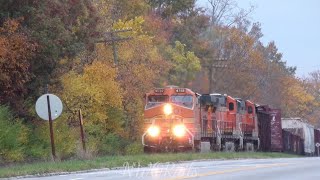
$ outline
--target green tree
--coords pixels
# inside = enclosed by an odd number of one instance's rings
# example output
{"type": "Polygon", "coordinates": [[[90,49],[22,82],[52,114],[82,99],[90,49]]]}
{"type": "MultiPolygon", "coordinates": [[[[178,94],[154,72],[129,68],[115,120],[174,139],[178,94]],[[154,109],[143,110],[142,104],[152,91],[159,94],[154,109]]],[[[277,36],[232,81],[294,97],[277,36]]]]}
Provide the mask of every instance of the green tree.
{"type": "Polygon", "coordinates": [[[168,80],[170,84],[178,85],[182,87],[188,87],[188,83],[192,81],[195,77],[195,74],[200,71],[201,67],[200,62],[198,58],[193,52],[187,51],[185,49],[185,45],[178,41],[175,42],[175,47],[168,46],[167,51],[167,55],[169,60],[170,60],[172,67],[169,72],[169,78],[168,80]]]}

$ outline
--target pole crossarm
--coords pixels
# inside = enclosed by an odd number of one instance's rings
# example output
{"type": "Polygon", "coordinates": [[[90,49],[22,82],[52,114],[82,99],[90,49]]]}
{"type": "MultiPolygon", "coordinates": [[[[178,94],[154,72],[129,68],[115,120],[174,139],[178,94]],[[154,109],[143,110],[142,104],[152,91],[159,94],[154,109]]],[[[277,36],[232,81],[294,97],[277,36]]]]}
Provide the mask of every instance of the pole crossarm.
{"type": "Polygon", "coordinates": [[[120,37],[118,33],[129,32],[133,31],[131,30],[133,29],[118,29],[116,30],[112,30],[108,32],[105,32],[104,35],[105,36],[103,40],[99,40],[95,42],[98,43],[104,43],[108,45],[111,45],[112,47],[113,52],[114,64],[117,65],[118,63],[117,45],[118,43],[132,39],[134,38],[130,36],[126,37],[120,37]]]}

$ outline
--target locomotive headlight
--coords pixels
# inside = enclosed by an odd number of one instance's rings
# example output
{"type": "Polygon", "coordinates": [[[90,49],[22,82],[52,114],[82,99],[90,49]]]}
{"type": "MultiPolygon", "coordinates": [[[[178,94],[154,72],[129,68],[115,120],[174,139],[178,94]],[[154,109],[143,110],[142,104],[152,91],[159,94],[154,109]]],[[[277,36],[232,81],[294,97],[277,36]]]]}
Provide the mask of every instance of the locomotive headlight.
{"type": "Polygon", "coordinates": [[[168,115],[172,114],[173,110],[172,106],[170,104],[166,104],[164,107],[164,114],[166,115],[168,115]]]}
{"type": "Polygon", "coordinates": [[[179,137],[183,137],[186,133],[186,129],[184,125],[177,125],[173,128],[173,132],[175,136],[179,137]]]}
{"type": "Polygon", "coordinates": [[[153,137],[155,137],[159,135],[160,133],[160,128],[156,126],[151,126],[148,130],[148,134],[153,137]]]}

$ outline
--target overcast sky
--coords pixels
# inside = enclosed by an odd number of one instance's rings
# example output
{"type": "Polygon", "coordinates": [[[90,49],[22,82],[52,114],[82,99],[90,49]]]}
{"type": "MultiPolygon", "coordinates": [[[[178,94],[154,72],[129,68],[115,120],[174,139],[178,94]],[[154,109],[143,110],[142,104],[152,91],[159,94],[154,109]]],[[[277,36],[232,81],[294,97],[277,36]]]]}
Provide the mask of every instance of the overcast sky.
{"type": "MultiPolygon", "coordinates": [[[[263,43],[266,44],[271,41],[275,41],[280,53],[283,53],[283,59],[286,60],[288,65],[297,67],[296,73],[298,77],[302,77],[315,70],[320,69],[320,0],[237,0],[239,7],[247,9],[249,8],[251,4],[255,6],[255,10],[251,15],[251,20],[255,22],[260,22],[262,27],[262,31],[264,35],[262,39],[263,43]]],[[[209,7],[207,5],[208,0],[198,0],[198,5],[205,7],[209,7]]]]}

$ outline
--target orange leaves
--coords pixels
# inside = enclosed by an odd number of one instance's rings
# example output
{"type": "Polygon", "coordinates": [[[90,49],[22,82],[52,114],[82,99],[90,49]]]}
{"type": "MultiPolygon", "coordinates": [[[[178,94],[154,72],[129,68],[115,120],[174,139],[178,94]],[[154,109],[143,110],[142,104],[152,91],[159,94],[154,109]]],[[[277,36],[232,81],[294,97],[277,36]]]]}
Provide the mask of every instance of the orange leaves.
{"type": "Polygon", "coordinates": [[[151,35],[155,36],[154,41],[158,44],[167,44],[170,39],[172,35],[173,28],[173,24],[171,21],[160,18],[162,17],[156,16],[155,14],[151,14],[145,17],[146,24],[144,25],[148,31],[151,35]]]}
{"type": "Polygon", "coordinates": [[[14,104],[18,97],[23,96],[26,92],[26,84],[30,79],[31,75],[30,68],[30,64],[29,60],[33,55],[36,49],[35,43],[31,42],[26,35],[19,31],[20,25],[18,21],[12,19],[8,19],[0,28],[0,102],[2,103],[9,102],[14,104]]]}
{"type": "Polygon", "coordinates": [[[1,35],[3,33],[5,34],[6,33],[10,35],[11,34],[12,34],[17,31],[20,25],[18,21],[17,20],[9,19],[3,23],[3,27],[0,27],[0,31],[1,35]]]}

